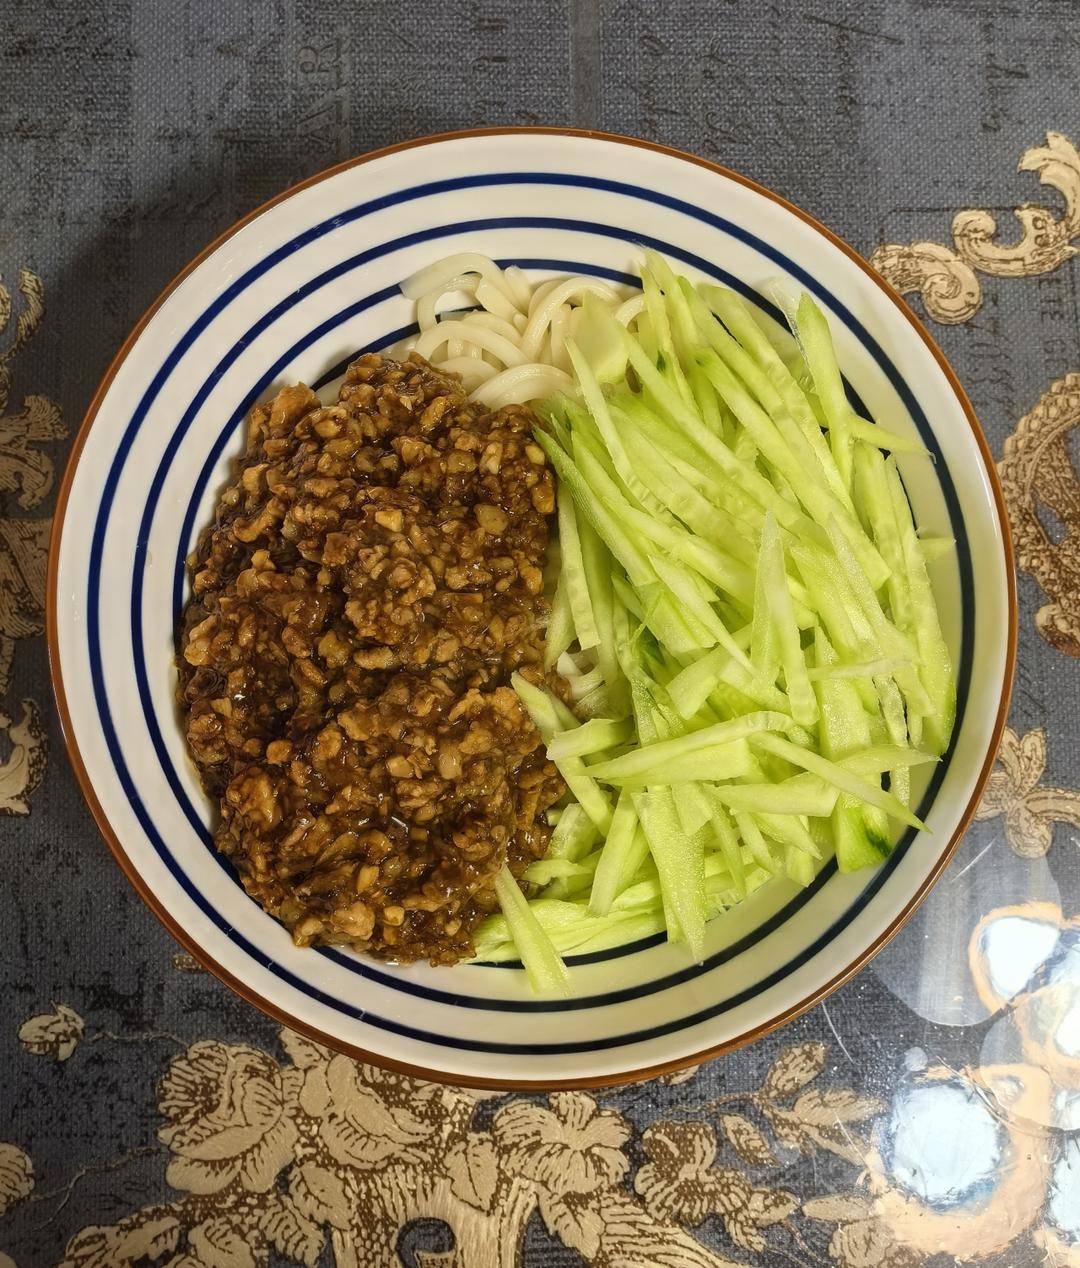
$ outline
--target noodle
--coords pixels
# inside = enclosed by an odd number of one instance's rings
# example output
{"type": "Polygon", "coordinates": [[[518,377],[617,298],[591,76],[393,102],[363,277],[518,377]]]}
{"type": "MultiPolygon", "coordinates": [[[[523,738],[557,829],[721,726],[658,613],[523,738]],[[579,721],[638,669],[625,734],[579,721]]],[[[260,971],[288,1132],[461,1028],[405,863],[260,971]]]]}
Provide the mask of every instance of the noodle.
{"type": "Polygon", "coordinates": [[[606,305],[623,325],[632,325],[645,311],[643,296],[626,297],[625,290],[597,278],[582,276],[548,279],[534,284],[517,265],[502,269],[492,260],[477,253],[460,253],[428,265],[401,283],[402,294],[415,301],[419,334],[407,345],[443,370],[459,374],[472,398],[494,410],[510,404],[522,404],[574,388],[566,342],[576,337],[585,300],[606,305]],[[440,319],[439,304],[453,296],[445,314],[440,319]],[[464,296],[468,307],[463,309],[459,297],[464,296]]]}

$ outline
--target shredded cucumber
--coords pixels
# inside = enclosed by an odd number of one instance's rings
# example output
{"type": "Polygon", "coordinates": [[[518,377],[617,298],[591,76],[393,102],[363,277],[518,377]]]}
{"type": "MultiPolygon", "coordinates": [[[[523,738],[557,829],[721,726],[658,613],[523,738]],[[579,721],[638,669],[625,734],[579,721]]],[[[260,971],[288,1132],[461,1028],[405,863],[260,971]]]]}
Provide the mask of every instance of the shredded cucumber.
{"type": "Polygon", "coordinates": [[[600,950],[661,931],[697,959],[706,953],[706,922],[775,876],[807,886],[831,856],[844,872],[875,864],[893,847],[893,821],[921,829],[913,803],[912,771],[946,751],[955,715],[955,683],[927,569],[952,543],[918,534],[895,459],[924,460],[918,441],[856,414],[848,398],[828,319],[809,296],[776,295],[795,336],[772,334],[744,297],[712,285],[696,287],[651,251],[642,272],[643,296],[617,319],[608,306],[586,296],[565,349],[577,390],[544,403],[537,438],[558,478],[558,543],[546,578],[551,604],[544,666],[563,675],[568,695],[516,674],[512,683],[566,785],[545,855],[522,872],[529,898],[505,868],[495,887],[502,909],[475,930],[478,959],[520,959],[537,990],[566,989],[560,956],[600,950]]]}
{"type": "Polygon", "coordinates": [[[504,864],[496,879],[496,892],[509,932],[533,989],[539,992],[556,992],[569,995],[569,976],[565,965],[539,922],[509,869],[504,864]]]}

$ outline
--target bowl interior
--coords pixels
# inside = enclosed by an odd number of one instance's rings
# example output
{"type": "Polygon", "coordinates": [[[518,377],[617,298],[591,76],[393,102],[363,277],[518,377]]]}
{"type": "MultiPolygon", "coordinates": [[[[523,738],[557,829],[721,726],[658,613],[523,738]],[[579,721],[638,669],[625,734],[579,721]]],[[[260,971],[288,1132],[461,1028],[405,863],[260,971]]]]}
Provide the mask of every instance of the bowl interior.
{"type": "Polygon", "coordinates": [[[895,927],[937,872],[975,796],[1004,707],[1012,615],[1006,549],[995,485],[966,407],[922,332],[864,265],[785,205],[729,175],[677,155],[621,141],[541,132],[450,138],[391,151],[312,182],[250,220],[189,271],[127,346],[92,409],[62,505],[51,614],[54,664],[70,747],[99,818],[124,868],[168,925],[244,994],[286,1021],[380,1060],[443,1078],[495,1082],[605,1081],[681,1061],[760,1032],[817,997],[895,927]],[[185,591],[184,558],[213,509],[252,404],[288,382],[327,383],[358,351],[388,347],[410,331],[413,313],[397,284],[415,269],[453,251],[478,251],[536,274],[587,272],[630,284],[642,243],[654,246],[689,274],[736,287],[769,310],[761,292],[775,278],[813,292],[828,314],[851,391],[891,429],[920,436],[929,453],[900,463],[920,529],[956,538],[957,551],[933,564],[932,579],[959,679],[958,727],[950,753],[917,790],[931,834],[905,838],[879,870],[843,877],[828,865],[807,891],[777,880],[710,925],[705,962],[690,965],[683,949],[652,941],[573,962],[574,998],[556,1001],[530,997],[519,968],[482,966],[392,968],[335,949],[301,950],[245,894],[211,847],[209,806],[186,755],[174,703],[173,634],[185,591]]]}

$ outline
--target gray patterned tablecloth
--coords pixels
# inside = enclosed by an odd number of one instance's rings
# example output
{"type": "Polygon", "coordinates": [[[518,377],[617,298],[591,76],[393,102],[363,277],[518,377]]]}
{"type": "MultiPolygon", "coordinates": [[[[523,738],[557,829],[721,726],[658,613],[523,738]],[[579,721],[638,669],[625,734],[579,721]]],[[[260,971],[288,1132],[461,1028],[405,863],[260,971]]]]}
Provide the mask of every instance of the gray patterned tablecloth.
{"type": "Polygon", "coordinates": [[[1080,719],[1080,490],[1072,460],[1080,416],[1080,154],[1080,11],[1072,0],[891,0],[669,0],[397,0],[47,0],[0,0],[0,812],[0,936],[0,1267],[336,1265],[481,1268],[589,1263],[636,1268],[766,1264],[885,1268],[973,1259],[1000,1265],[1080,1265],[1080,719]],[[42,634],[44,568],[55,473],[97,381],[127,330],[172,274],[235,218],[298,178],[372,147],[433,131],[500,123],[572,124],[638,134],[712,157],[778,190],[842,234],[920,307],[971,395],[1001,467],[1021,565],[1020,660],[1010,728],[978,821],[920,913],[870,968],[808,1016],[759,1043],[689,1074],[608,1093],[491,1098],[406,1083],[285,1034],[193,965],[137,900],[100,840],[74,786],[52,710],[42,634]]]}

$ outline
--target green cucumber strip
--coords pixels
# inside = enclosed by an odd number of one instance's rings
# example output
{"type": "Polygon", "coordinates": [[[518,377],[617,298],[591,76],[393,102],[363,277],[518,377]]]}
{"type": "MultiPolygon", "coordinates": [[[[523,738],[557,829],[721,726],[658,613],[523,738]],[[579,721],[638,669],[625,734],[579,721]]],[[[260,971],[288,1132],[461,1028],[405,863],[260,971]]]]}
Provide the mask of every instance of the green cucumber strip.
{"type": "Polygon", "coordinates": [[[814,478],[820,478],[849,510],[853,510],[850,496],[841,479],[827,445],[804,398],[792,398],[793,410],[778,387],[746,348],[716,321],[704,301],[685,281],[683,291],[699,331],[714,350],[754,395],[764,410],[774,421],[792,452],[814,478]]]}
{"type": "Polygon", "coordinates": [[[689,721],[701,710],[718,685],[725,683],[738,689],[752,701],[756,707],[781,712],[787,708],[787,700],[781,691],[764,680],[762,675],[749,672],[743,667],[742,658],[736,662],[724,648],[719,647],[693,661],[676,675],[668,685],[669,694],[680,716],[689,721]]]}
{"type": "Polygon", "coordinates": [[[565,965],[535,916],[508,867],[504,864],[496,878],[495,889],[510,935],[519,955],[531,986],[537,992],[556,992],[569,995],[569,975],[565,965]]]}
{"type": "Polygon", "coordinates": [[[891,816],[920,830],[925,830],[925,825],[893,796],[884,790],[856,776],[839,764],[808,751],[775,734],[759,732],[748,737],[751,745],[780,757],[816,775],[867,804],[878,807],[891,816]]]}
{"type": "Polygon", "coordinates": [[[758,570],[765,575],[763,586],[771,619],[774,624],[792,717],[799,725],[812,726],[818,718],[817,702],[809,681],[798,629],[795,620],[785,568],[783,550],[777,526],[771,516],[767,516],[762,531],[758,570]]]}
{"type": "Polygon", "coordinates": [[[602,916],[607,914],[626,877],[626,872],[638,826],[637,815],[629,792],[623,790],[618,797],[609,830],[595,871],[592,890],[589,901],[589,909],[595,915],[602,916]]]}
{"type": "Polygon", "coordinates": [[[753,815],[763,832],[786,848],[790,847],[805,853],[814,859],[821,858],[821,850],[801,817],[790,815],[778,815],[765,812],[753,815]]]}
{"type": "Polygon", "coordinates": [[[649,563],[685,614],[693,618],[708,634],[710,647],[720,643],[735,657],[745,659],[743,653],[736,646],[723,622],[707,600],[697,588],[691,575],[677,564],[658,555],[649,555],[649,563]]]}
{"type": "Polygon", "coordinates": [[[589,772],[599,779],[611,776],[628,776],[659,769],[665,763],[699,749],[721,745],[745,738],[757,732],[774,731],[789,731],[794,727],[790,716],[769,711],[757,711],[675,738],[652,743],[641,733],[641,726],[639,718],[639,736],[642,745],[632,752],[608,762],[591,767],[589,772]]]}
{"type": "Polygon", "coordinates": [[[843,663],[852,663],[873,658],[866,654],[875,649],[862,638],[853,621],[851,605],[845,599],[837,584],[837,569],[829,570],[821,552],[797,544],[790,546],[788,552],[799,572],[821,619],[820,626],[825,630],[843,663]]]}
{"type": "Polygon", "coordinates": [[[566,346],[582,395],[586,409],[609,455],[613,468],[628,490],[652,515],[664,515],[667,509],[639,479],[612,418],[610,410],[599,384],[572,340],[567,340],[566,346]]]}
{"type": "Polygon", "coordinates": [[[579,954],[588,954],[626,945],[663,931],[665,927],[664,914],[658,906],[654,911],[632,911],[619,920],[604,919],[604,927],[590,938],[580,943],[574,950],[579,954]]]}
{"type": "MultiPolygon", "coordinates": [[[[674,796],[669,788],[656,788],[648,791],[634,794],[633,801],[659,875],[665,910],[674,916],[678,932],[688,944],[693,960],[699,960],[703,955],[705,916],[704,851],[701,835],[689,836],[682,830],[675,807],[674,796]]],[[[669,921],[669,941],[678,940],[674,935],[669,921]]]]}
{"type": "Polygon", "coordinates": [[[568,416],[567,411],[572,404],[563,394],[558,394],[540,405],[537,411],[540,417],[547,425],[549,430],[555,441],[561,448],[568,449],[570,442],[570,430],[567,420],[568,416]]]}
{"type": "Polygon", "coordinates": [[[676,808],[683,831],[689,835],[696,833],[711,819],[713,807],[700,782],[692,781],[680,786],[675,800],[676,808]]]}
{"type": "Polygon", "coordinates": [[[725,805],[713,804],[711,820],[721,854],[730,872],[734,888],[739,898],[747,897],[746,871],[739,840],[725,805]]]}
{"type": "MultiPolygon", "coordinates": [[[[862,813],[867,840],[878,850],[882,857],[886,857],[892,851],[894,843],[887,815],[877,807],[863,806],[862,813]]],[[[906,775],[909,768],[904,767],[899,770],[906,775]]],[[[901,804],[910,804],[900,797],[901,804]]],[[[890,787],[890,791],[896,792],[890,787]]]]}
{"type": "Polygon", "coordinates": [[[701,789],[701,781],[691,780],[680,786],[674,802],[679,825],[689,838],[708,824],[712,813],[712,807],[709,800],[701,789]]]}
{"type": "Polygon", "coordinates": [[[918,540],[924,561],[927,564],[951,554],[955,551],[955,539],[943,536],[918,534],[918,540]]]}
{"type": "Polygon", "coordinates": [[[841,872],[848,873],[860,870],[865,867],[879,864],[884,856],[867,832],[862,808],[856,800],[844,794],[839,801],[831,819],[838,868],[841,872]]]}
{"type": "Polygon", "coordinates": [[[852,413],[846,394],[829,327],[826,318],[809,294],[805,293],[800,297],[795,313],[795,332],[810,372],[829,430],[830,447],[837,467],[846,486],[850,489],[852,485],[852,440],[848,422],[852,413]]]}
{"type": "MultiPolygon", "coordinates": [[[[861,617],[870,631],[870,636],[887,655],[909,662],[895,670],[894,676],[910,707],[920,713],[928,709],[928,698],[912,662],[917,658],[916,646],[910,637],[899,629],[886,617],[869,578],[863,573],[840,528],[834,520],[829,529],[839,570],[835,577],[841,588],[846,586],[854,597],[856,608],[850,613],[853,618],[861,617]]],[[[896,727],[894,714],[894,732],[896,727]]]]}
{"type": "Polygon", "coordinates": [[[846,425],[854,441],[874,446],[877,449],[895,452],[926,455],[928,451],[917,439],[900,435],[885,428],[879,424],[867,421],[852,412],[847,416],[846,425]]]}
{"type": "Polygon", "coordinates": [[[693,395],[682,371],[672,334],[669,312],[657,278],[647,264],[641,271],[642,286],[648,317],[656,342],[658,355],[654,358],[665,377],[687,405],[693,407],[695,403],[693,395]]]}
{"type": "MultiPolygon", "coordinates": [[[[653,862],[649,860],[650,871],[648,875],[641,877],[621,893],[612,906],[612,915],[619,915],[643,908],[649,909],[662,900],[660,893],[660,878],[653,862]]],[[[731,887],[731,875],[726,863],[716,850],[705,855],[705,876],[706,914],[712,906],[716,895],[731,887]]],[[[648,852],[648,842],[645,842],[645,851],[648,852]]],[[[644,833],[639,833],[640,838],[644,840],[644,833]]]]}
{"type": "Polygon", "coordinates": [[[760,510],[756,503],[745,494],[740,494],[731,480],[719,476],[715,468],[710,471],[702,470],[702,453],[697,444],[666,415],[649,403],[643,395],[625,389],[614,392],[609,399],[609,406],[622,431],[630,431],[654,445],[668,463],[700,490],[742,504],[747,511],[760,510]]]}
{"type": "Polygon", "coordinates": [[[712,459],[718,469],[763,509],[772,511],[784,526],[793,528],[805,521],[805,517],[779,494],[762,474],[727,448],[723,441],[706,428],[698,416],[666,384],[639,345],[626,335],[628,358],[643,385],[674,423],[681,427],[702,455],[712,459]]]}
{"type": "MultiPolygon", "coordinates": [[[[591,917],[580,903],[543,898],[530,900],[529,906],[546,936],[559,954],[582,953],[620,944],[665,929],[661,904],[658,900],[634,909],[604,917],[591,917]]],[[[477,954],[474,959],[486,962],[500,962],[519,958],[518,950],[510,937],[505,917],[498,915],[487,918],[478,925],[474,937],[477,954]]]]}
{"type": "Polygon", "coordinates": [[[610,309],[598,296],[586,293],[580,308],[581,314],[576,330],[576,344],[584,360],[590,367],[598,381],[602,383],[615,383],[624,377],[627,362],[624,347],[618,332],[618,323],[613,320],[610,309]]]}
{"type": "Polygon", "coordinates": [[[837,662],[825,667],[813,666],[808,669],[808,675],[811,681],[815,682],[824,680],[866,678],[889,675],[896,669],[912,663],[898,658],[882,658],[868,661],[844,663],[837,662]]]}
{"type": "MultiPolygon", "coordinates": [[[[790,554],[814,600],[821,619],[821,624],[844,661],[853,663],[865,660],[870,649],[856,631],[844,602],[835,584],[835,578],[819,565],[817,556],[811,551],[794,545],[790,550],[790,554]]],[[[870,678],[851,680],[865,709],[875,711],[878,707],[878,697],[870,678]]]]}
{"type": "Polygon", "coordinates": [[[924,733],[926,741],[935,752],[942,753],[948,746],[955,718],[956,686],[950,658],[941,630],[940,623],[920,545],[915,533],[910,507],[894,460],[890,459],[886,465],[887,480],[902,544],[912,610],[913,632],[921,660],[920,675],[930,707],[925,716],[924,733]]]}
{"type": "Polygon", "coordinates": [[[882,716],[891,741],[894,745],[907,745],[909,740],[905,707],[901,693],[893,677],[881,675],[873,679],[878,695],[882,716]]]}
{"type": "Polygon", "coordinates": [[[631,719],[614,720],[609,718],[593,718],[573,730],[554,735],[548,744],[547,751],[553,761],[563,757],[578,756],[590,756],[608,749],[628,743],[633,739],[635,729],[631,719]]]}
{"type": "MultiPolygon", "coordinates": [[[[793,459],[804,467],[807,478],[818,482],[850,512],[854,510],[849,492],[844,486],[829,449],[816,425],[812,429],[801,427],[778,392],[745,349],[712,318],[703,302],[701,327],[715,352],[733,373],[753,394],[763,413],[770,418],[793,459]]],[[[766,454],[766,449],[752,429],[756,445],[766,454]]],[[[741,414],[731,401],[727,400],[738,418],[741,414]]],[[[718,385],[713,381],[722,396],[726,396],[718,385]]]]}
{"type": "Polygon", "coordinates": [[[583,719],[604,718],[617,714],[627,714],[629,707],[625,682],[620,677],[615,685],[604,683],[590,691],[575,702],[575,713],[583,719]]]}
{"type": "MultiPolygon", "coordinates": [[[[714,286],[701,286],[700,293],[707,306],[721,321],[764,371],[767,379],[780,397],[787,412],[795,419],[808,443],[814,450],[836,493],[847,492],[812,407],[802,386],[793,375],[752,314],[749,304],[735,292],[714,286]]],[[[798,363],[806,368],[800,352],[797,356],[798,363]]],[[[769,408],[768,403],[762,399],[762,404],[769,408]]]]}
{"type": "MultiPolygon", "coordinates": [[[[618,769],[610,770],[623,757],[587,768],[593,777],[618,788],[639,788],[656,784],[682,785],[694,782],[744,778],[752,773],[751,754],[744,738],[729,742],[692,749],[677,756],[656,760],[654,764],[625,772],[618,769]]],[[[659,743],[632,751],[625,758],[660,747],[659,743]]]]}
{"type": "Polygon", "coordinates": [[[904,806],[910,806],[911,798],[910,768],[901,767],[890,772],[890,790],[904,806]]]}
{"type": "Polygon", "coordinates": [[[595,825],[579,803],[571,802],[564,809],[550,837],[545,858],[557,858],[575,862],[585,857],[596,843],[599,834],[595,825]]]}
{"type": "Polygon", "coordinates": [[[843,502],[832,492],[820,471],[805,468],[810,458],[793,453],[774,423],[739,384],[732,373],[713,352],[702,354],[698,360],[707,376],[753,438],[755,444],[779,476],[786,481],[795,497],[813,521],[824,529],[833,518],[842,524],[861,565],[876,585],[882,584],[889,570],[873,543],[863,531],[851,506],[850,496],[843,502]]]}
{"type": "Polygon", "coordinates": [[[546,857],[528,865],[522,874],[522,878],[531,884],[543,886],[556,879],[591,878],[594,874],[596,863],[574,862],[564,858],[546,857]]]}
{"type": "Polygon", "coordinates": [[[557,500],[557,513],[562,566],[559,583],[566,585],[577,640],[583,651],[597,646],[600,640],[591,604],[572,497],[566,485],[559,484],[557,500]]]}
{"type": "MultiPolygon", "coordinates": [[[[823,755],[830,760],[838,760],[868,747],[871,742],[870,726],[856,683],[844,677],[823,677],[815,683],[820,709],[820,745],[823,755]]],[[[836,655],[824,631],[819,628],[816,632],[814,649],[817,668],[823,672],[835,666],[836,655]]]]}
{"type": "Polygon", "coordinates": [[[782,858],[779,852],[771,848],[766,842],[756,821],[751,814],[743,811],[735,811],[734,818],[742,843],[753,859],[758,865],[772,875],[778,875],[782,869],[782,858]]]}
{"type": "MultiPolygon", "coordinates": [[[[612,914],[624,913],[634,909],[653,905],[662,897],[658,870],[650,853],[647,839],[639,825],[635,834],[635,852],[640,848],[642,852],[638,869],[629,877],[629,881],[620,891],[612,905],[612,914]]],[[[705,877],[707,882],[717,870],[705,856],[705,877]]]]}
{"type": "Polygon", "coordinates": [[[579,520],[578,525],[582,560],[592,608],[599,636],[599,642],[596,649],[598,668],[614,699],[620,703],[622,713],[627,709],[625,682],[621,678],[615,644],[613,574],[614,562],[610,553],[593,527],[587,520],[579,520]]]}
{"type": "Polygon", "coordinates": [[[908,636],[900,631],[885,615],[875,591],[875,586],[858,561],[848,539],[838,522],[833,520],[826,528],[844,580],[854,596],[860,610],[885,654],[909,661],[916,659],[916,648],[908,636]]]}
{"type": "MultiPolygon", "coordinates": [[[[756,449],[787,482],[810,516],[823,526],[832,515],[854,517],[850,495],[839,497],[830,486],[827,476],[805,436],[784,411],[775,419],[756,401],[725,362],[730,352],[723,357],[711,350],[697,354],[697,363],[722,399],[751,438],[756,449]]],[[[717,327],[719,339],[724,339],[723,332],[717,327]]]]}
{"type": "Polygon", "coordinates": [[[785,870],[789,879],[804,888],[811,884],[815,875],[814,861],[809,854],[789,844],[785,851],[785,870]]]}
{"type": "Polygon", "coordinates": [[[724,419],[720,403],[714,389],[696,363],[690,360],[687,366],[687,377],[694,399],[694,403],[707,429],[720,438],[725,438],[724,419]]]}
{"type": "Polygon", "coordinates": [[[857,775],[868,778],[893,770],[930,763],[937,763],[940,759],[936,755],[905,746],[885,745],[857,749],[841,759],[840,764],[857,775]]]}
{"type": "Polygon", "coordinates": [[[656,446],[650,438],[626,423],[626,443],[642,480],[673,514],[683,521],[692,532],[716,545],[722,544],[724,550],[741,563],[752,566],[756,556],[747,539],[748,531],[745,524],[720,505],[718,497],[713,500],[687,479],[656,446]]]}
{"type": "Polygon", "coordinates": [[[771,610],[771,588],[776,582],[775,571],[762,566],[762,547],[764,543],[764,531],[763,527],[762,542],[759,546],[750,639],[750,658],[753,668],[761,679],[770,684],[775,684],[781,664],[781,651],[778,629],[771,610]]]}
{"type": "Polygon", "coordinates": [[[909,629],[911,624],[910,601],[902,544],[888,487],[884,456],[877,450],[861,444],[856,446],[854,457],[855,481],[860,500],[860,508],[875,542],[891,573],[886,583],[891,619],[902,630],[909,629]]]}
{"type": "Polygon", "coordinates": [[[545,633],[544,669],[550,670],[555,664],[560,656],[569,648],[575,637],[575,630],[565,575],[561,569],[551,605],[548,623],[545,633]]]}
{"type": "MultiPolygon", "coordinates": [[[[531,684],[516,672],[510,680],[546,745],[558,732],[578,726],[577,722],[562,703],[542,689],[531,684]]],[[[612,810],[607,796],[587,771],[580,757],[567,757],[556,763],[569,789],[601,834],[605,834],[610,826],[612,810]]]]}
{"type": "Polygon", "coordinates": [[[722,648],[716,648],[705,655],[695,659],[675,676],[668,685],[668,690],[673,703],[680,716],[685,720],[690,720],[702,709],[712,691],[721,680],[723,665],[730,659],[722,648]]]}
{"type": "Polygon", "coordinates": [[[719,784],[710,789],[710,795],[717,801],[731,809],[751,812],[796,815],[826,816],[831,813],[839,794],[837,789],[818,777],[797,775],[776,784],[751,784],[747,783],[719,784]]]}
{"type": "Polygon", "coordinates": [[[651,578],[645,559],[619,526],[616,519],[593,493],[580,471],[568,454],[558,446],[553,438],[538,428],[534,433],[536,441],[544,451],[561,481],[567,485],[573,497],[576,508],[580,510],[627,572],[634,584],[643,584],[651,578]]]}

